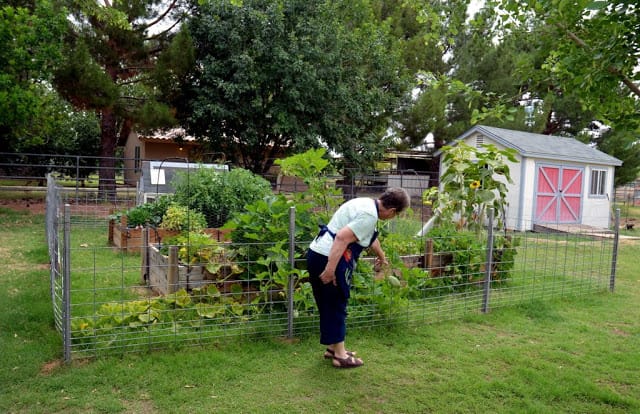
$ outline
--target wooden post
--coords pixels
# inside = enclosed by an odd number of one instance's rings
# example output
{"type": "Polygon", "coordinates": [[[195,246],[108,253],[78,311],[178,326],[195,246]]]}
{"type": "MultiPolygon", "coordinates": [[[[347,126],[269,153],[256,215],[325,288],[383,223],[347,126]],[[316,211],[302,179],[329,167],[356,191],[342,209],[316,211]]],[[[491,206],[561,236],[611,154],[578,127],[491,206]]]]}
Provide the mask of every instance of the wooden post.
{"type": "Polygon", "coordinates": [[[433,268],[433,239],[431,238],[427,238],[425,244],[424,268],[429,269],[433,268]]]}
{"type": "Polygon", "coordinates": [[[114,243],[114,234],[115,220],[111,219],[110,221],[109,219],[108,238],[108,243],[111,247],[114,243]]]}
{"type": "Polygon", "coordinates": [[[178,279],[179,275],[178,262],[178,246],[169,246],[169,256],[167,274],[167,293],[175,293],[178,289],[178,279]]]}

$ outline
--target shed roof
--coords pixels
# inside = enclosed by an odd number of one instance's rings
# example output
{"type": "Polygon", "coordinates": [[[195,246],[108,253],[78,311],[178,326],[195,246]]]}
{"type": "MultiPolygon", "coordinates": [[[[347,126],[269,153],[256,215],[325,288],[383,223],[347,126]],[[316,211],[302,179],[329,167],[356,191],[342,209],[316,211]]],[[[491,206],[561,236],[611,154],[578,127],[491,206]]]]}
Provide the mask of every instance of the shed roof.
{"type": "Polygon", "coordinates": [[[516,149],[521,156],[533,158],[542,158],[561,161],[580,162],[605,165],[618,166],[622,165],[622,161],[573,138],[539,134],[487,126],[477,125],[467,131],[455,140],[458,141],[463,140],[476,133],[481,134],[508,148],[516,149]]]}

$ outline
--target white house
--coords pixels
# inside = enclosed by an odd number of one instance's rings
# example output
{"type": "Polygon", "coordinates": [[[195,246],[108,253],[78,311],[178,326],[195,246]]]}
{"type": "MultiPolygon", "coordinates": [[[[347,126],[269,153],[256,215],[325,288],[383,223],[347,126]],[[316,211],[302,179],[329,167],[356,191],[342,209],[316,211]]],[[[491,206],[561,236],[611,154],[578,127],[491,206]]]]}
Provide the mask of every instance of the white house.
{"type": "Polygon", "coordinates": [[[622,165],[621,161],[575,139],[563,137],[538,134],[478,125],[465,132],[450,145],[462,141],[471,146],[480,148],[484,144],[492,144],[500,149],[511,148],[517,151],[516,157],[520,163],[509,163],[510,171],[513,184],[508,185],[508,208],[505,222],[507,227],[516,230],[532,230],[534,225],[557,224],[582,224],[606,229],[610,224],[611,203],[614,193],[614,177],[615,167],[622,165]]]}

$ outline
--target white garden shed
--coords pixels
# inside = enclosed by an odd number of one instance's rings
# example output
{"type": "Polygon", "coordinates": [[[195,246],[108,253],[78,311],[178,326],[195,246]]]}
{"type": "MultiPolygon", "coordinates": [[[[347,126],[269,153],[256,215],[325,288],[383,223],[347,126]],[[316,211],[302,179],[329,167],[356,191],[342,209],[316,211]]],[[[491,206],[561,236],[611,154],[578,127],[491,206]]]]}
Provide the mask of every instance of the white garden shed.
{"type": "Polygon", "coordinates": [[[500,149],[511,148],[517,151],[516,157],[520,163],[509,163],[513,184],[508,184],[508,208],[505,221],[507,228],[523,231],[532,230],[534,225],[580,224],[601,228],[608,228],[611,216],[611,203],[614,192],[614,179],[615,167],[622,165],[621,161],[573,138],[546,135],[478,125],[465,132],[450,145],[462,141],[471,146],[479,148],[484,144],[492,144],[500,149]]]}

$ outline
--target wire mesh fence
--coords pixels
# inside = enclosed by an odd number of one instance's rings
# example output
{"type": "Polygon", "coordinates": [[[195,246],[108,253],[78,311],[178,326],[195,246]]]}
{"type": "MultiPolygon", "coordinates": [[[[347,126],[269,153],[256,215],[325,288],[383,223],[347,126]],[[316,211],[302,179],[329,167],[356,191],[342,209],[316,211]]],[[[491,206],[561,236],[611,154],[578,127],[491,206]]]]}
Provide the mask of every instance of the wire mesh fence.
{"type": "MultiPolygon", "coordinates": [[[[135,202],[125,193],[118,199],[100,200],[93,196],[81,197],[75,189],[66,190],[50,175],[47,190],[47,232],[51,262],[51,291],[56,327],[63,335],[66,360],[81,357],[207,344],[232,338],[295,336],[313,334],[318,330],[318,316],[305,269],[304,253],[311,240],[257,240],[252,243],[233,243],[221,234],[206,240],[190,239],[178,244],[166,243],[171,238],[152,228],[129,229],[127,247],[115,246],[113,210],[135,202]]],[[[539,228],[534,232],[495,231],[490,227],[482,235],[459,232],[418,237],[403,226],[390,223],[380,237],[392,263],[389,267],[376,268],[367,256],[361,259],[354,277],[347,322],[350,329],[431,323],[530,301],[590,294],[614,288],[617,232],[574,227],[569,231],[539,228]],[[399,246],[411,243],[421,246],[420,252],[402,255],[399,246]]],[[[424,220],[415,215],[416,227],[421,228],[424,220]]],[[[289,235],[295,234],[295,228],[289,227],[289,235]]]]}

